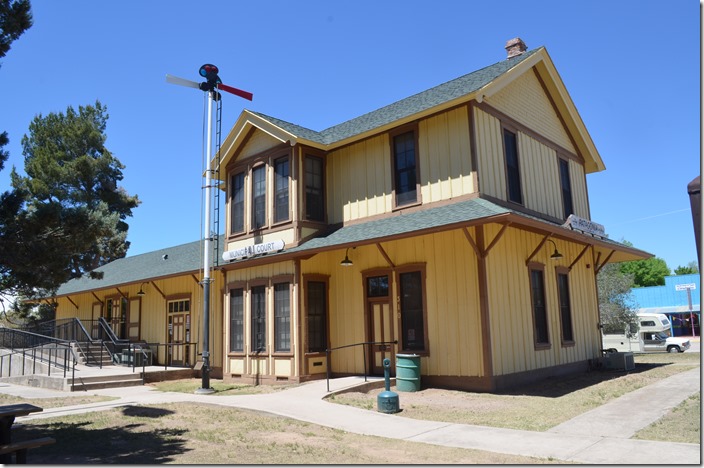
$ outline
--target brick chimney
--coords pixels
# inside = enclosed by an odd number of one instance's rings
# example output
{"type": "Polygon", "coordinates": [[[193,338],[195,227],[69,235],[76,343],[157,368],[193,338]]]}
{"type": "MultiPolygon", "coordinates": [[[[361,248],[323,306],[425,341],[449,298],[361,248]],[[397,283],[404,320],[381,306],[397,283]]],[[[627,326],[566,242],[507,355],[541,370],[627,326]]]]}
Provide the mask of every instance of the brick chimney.
{"type": "Polygon", "coordinates": [[[506,42],[505,48],[507,52],[507,59],[523,54],[527,49],[527,47],[523,40],[517,37],[506,42]]]}

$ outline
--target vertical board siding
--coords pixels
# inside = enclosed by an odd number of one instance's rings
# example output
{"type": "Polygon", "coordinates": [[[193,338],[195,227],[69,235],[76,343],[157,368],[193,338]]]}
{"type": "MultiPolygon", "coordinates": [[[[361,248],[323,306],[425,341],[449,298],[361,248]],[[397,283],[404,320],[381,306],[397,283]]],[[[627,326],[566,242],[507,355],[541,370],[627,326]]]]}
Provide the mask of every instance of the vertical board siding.
{"type": "MultiPolygon", "coordinates": [[[[567,267],[580,252],[583,246],[559,240],[555,241],[560,252],[565,256],[557,262],[548,258],[552,251],[551,244],[544,245],[532,261],[544,265],[545,289],[549,337],[551,345],[549,349],[534,350],[534,331],[529,274],[525,261],[542,240],[541,236],[509,228],[499,242],[489,254],[487,262],[493,359],[494,371],[497,376],[587,360],[599,356],[598,333],[596,326],[598,318],[593,270],[587,267],[587,254],[568,273],[573,326],[574,345],[563,346],[561,336],[561,324],[557,285],[556,266],[567,267]]],[[[488,238],[493,238],[499,227],[491,227],[487,232],[488,238]]]]}
{"type": "Polygon", "coordinates": [[[521,175],[521,181],[524,197],[524,207],[558,218],[563,218],[562,207],[562,195],[560,185],[557,155],[555,150],[544,145],[524,133],[518,132],[518,140],[521,175]]]}
{"type": "Polygon", "coordinates": [[[423,203],[430,203],[472,193],[474,189],[471,174],[472,170],[471,163],[468,115],[465,107],[461,107],[423,120],[419,124],[419,140],[420,182],[423,203]]]}
{"type": "Polygon", "coordinates": [[[573,208],[576,215],[586,219],[590,219],[590,214],[586,178],[583,165],[579,164],[577,161],[571,160],[569,162],[570,177],[573,196],[573,208]]]}
{"type": "MultiPolygon", "coordinates": [[[[476,255],[460,230],[383,243],[383,248],[396,267],[412,264],[426,264],[425,298],[427,309],[427,328],[430,353],[422,358],[422,371],[423,375],[482,376],[482,345],[476,255]]],[[[336,347],[366,341],[365,307],[362,271],[387,268],[391,277],[391,304],[394,317],[398,317],[396,296],[398,292],[394,273],[375,245],[366,245],[349,252],[354,263],[352,267],[342,267],[338,264],[345,254],[344,250],[322,253],[302,263],[302,273],[330,274],[329,313],[330,347],[336,347]]],[[[361,349],[352,348],[332,352],[331,371],[341,373],[362,373],[365,368],[361,349]]],[[[399,323],[397,318],[393,324],[395,340],[400,338],[399,323]]]]}
{"type": "Polygon", "coordinates": [[[328,215],[331,223],[343,222],[380,214],[390,210],[391,202],[391,195],[390,160],[388,142],[388,136],[384,134],[340,149],[333,152],[328,156],[326,165],[327,193],[329,210],[328,215]]]}
{"type": "MultiPolygon", "coordinates": [[[[327,157],[327,194],[330,208],[328,214],[331,223],[345,222],[392,212],[392,160],[388,134],[383,134],[334,151],[327,157]]],[[[448,199],[472,193],[477,189],[473,185],[467,108],[461,107],[420,121],[418,128],[418,156],[420,177],[421,199],[424,204],[448,199]]]]}
{"type": "MultiPolygon", "coordinates": [[[[203,291],[196,279],[189,275],[183,276],[154,281],[157,287],[165,294],[166,300],[156,289],[151,282],[144,285],[145,296],[141,296],[140,325],[140,338],[146,342],[165,344],[167,340],[167,299],[173,296],[191,297],[191,342],[198,342],[196,353],[202,352],[203,336],[203,291]]],[[[212,277],[211,292],[210,324],[211,366],[220,367],[223,361],[223,343],[220,335],[223,328],[223,310],[220,292],[223,287],[222,275],[216,274],[212,277]]],[[[78,311],[67,299],[59,298],[56,319],[77,317],[82,320],[97,320],[98,316],[92,318],[92,305],[97,302],[93,295],[89,292],[69,296],[79,307],[78,311]]],[[[119,287],[130,301],[136,299],[141,283],[119,287]]],[[[116,288],[95,292],[104,306],[106,298],[119,296],[116,288]]],[[[160,364],[164,363],[164,347],[160,347],[158,353],[160,364]]]]}
{"type": "Polygon", "coordinates": [[[262,131],[254,131],[244,147],[243,147],[238,156],[237,161],[241,161],[252,156],[263,152],[281,144],[281,141],[262,131]]]}
{"type": "Polygon", "coordinates": [[[506,200],[506,180],[503,147],[502,134],[500,120],[475,107],[476,142],[479,188],[480,192],[502,200],[506,200]]]}
{"type": "Polygon", "coordinates": [[[487,103],[521,123],[533,129],[540,134],[564,148],[577,153],[561,121],[544,90],[540,82],[534,73],[525,73],[493,96],[487,99],[487,103]]]}

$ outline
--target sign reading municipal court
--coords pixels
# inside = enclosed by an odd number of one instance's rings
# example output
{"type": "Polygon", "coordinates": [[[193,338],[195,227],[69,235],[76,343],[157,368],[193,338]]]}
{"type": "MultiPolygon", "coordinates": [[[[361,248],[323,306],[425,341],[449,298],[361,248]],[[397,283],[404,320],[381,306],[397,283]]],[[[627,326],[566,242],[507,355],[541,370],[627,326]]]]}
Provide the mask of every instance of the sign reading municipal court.
{"type": "Polygon", "coordinates": [[[568,218],[564,226],[579,230],[589,234],[596,235],[601,237],[605,237],[605,227],[600,224],[577,216],[572,213],[568,218]]]}
{"type": "Polygon", "coordinates": [[[224,261],[231,261],[243,258],[252,257],[280,251],[284,249],[285,243],[282,239],[273,241],[250,245],[228,251],[223,252],[222,257],[224,261]]]}

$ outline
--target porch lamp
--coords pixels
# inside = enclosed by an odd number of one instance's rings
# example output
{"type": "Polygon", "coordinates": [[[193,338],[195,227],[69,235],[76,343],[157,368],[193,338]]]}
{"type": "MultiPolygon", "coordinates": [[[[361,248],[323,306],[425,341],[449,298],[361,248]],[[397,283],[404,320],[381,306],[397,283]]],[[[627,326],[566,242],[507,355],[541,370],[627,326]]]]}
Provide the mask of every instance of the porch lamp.
{"type": "Polygon", "coordinates": [[[555,249],[554,248],[554,253],[549,257],[553,260],[556,260],[562,258],[563,256],[558,250],[554,241],[547,239],[547,241],[552,243],[555,249]]]}
{"type": "Polygon", "coordinates": [[[142,286],[146,284],[146,282],[143,282],[140,286],[140,288],[138,292],[137,293],[138,296],[142,296],[146,295],[146,294],[143,290],[142,286]]]}
{"type": "Polygon", "coordinates": [[[346,254],[344,260],[341,261],[340,265],[346,267],[352,266],[353,264],[353,262],[348,258],[348,254],[349,248],[346,249],[346,254]]]}

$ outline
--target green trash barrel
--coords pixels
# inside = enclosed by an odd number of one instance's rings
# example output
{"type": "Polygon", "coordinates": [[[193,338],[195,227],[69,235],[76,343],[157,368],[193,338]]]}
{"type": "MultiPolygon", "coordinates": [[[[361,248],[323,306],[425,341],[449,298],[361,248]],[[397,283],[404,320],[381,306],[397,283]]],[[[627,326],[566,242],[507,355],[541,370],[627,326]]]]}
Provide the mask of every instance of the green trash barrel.
{"type": "Polygon", "coordinates": [[[414,355],[402,354],[396,354],[396,387],[398,391],[411,392],[415,392],[420,390],[420,356],[413,354],[414,355]]]}

